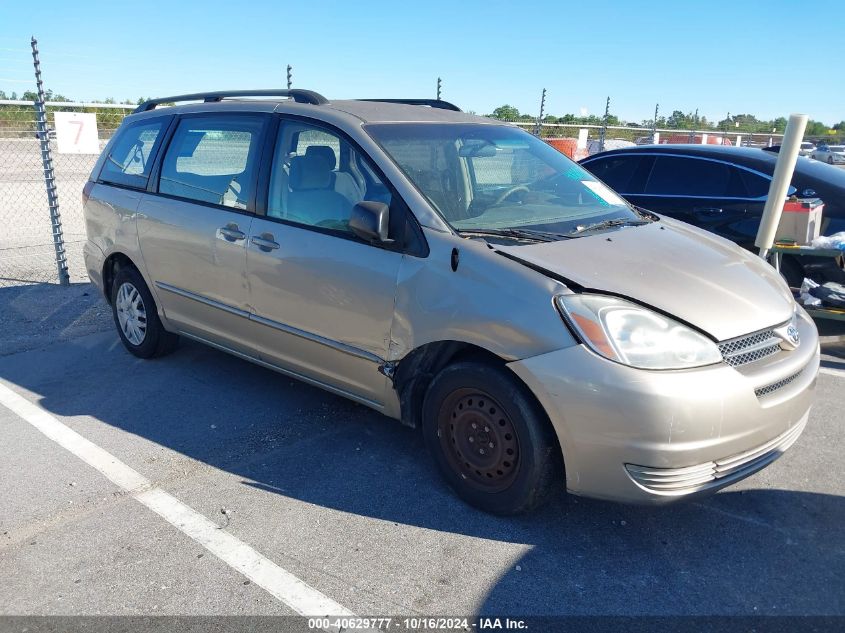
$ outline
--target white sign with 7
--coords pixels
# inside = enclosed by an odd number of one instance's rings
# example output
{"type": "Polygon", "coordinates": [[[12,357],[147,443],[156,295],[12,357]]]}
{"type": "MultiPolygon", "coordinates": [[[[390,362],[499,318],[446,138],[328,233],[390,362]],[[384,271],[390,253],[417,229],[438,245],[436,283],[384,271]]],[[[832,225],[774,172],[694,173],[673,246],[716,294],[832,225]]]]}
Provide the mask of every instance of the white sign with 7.
{"type": "Polygon", "coordinates": [[[54,112],[58,153],[79,154],[100,154],[96,116],[92,113],[64,112],[54,112]]]}

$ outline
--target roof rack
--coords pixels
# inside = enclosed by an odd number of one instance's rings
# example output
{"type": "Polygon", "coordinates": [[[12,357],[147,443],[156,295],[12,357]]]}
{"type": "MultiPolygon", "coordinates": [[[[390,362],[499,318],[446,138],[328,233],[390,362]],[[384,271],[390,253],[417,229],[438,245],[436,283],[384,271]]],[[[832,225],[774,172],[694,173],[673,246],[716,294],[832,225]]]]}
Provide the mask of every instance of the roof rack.
{"type": "Polygon", "coordinates": [[[412,105],[426,106],[434,108],[461,112],[461,109],[457,106],[449,102],[437,99],[427,99],[423,98],[417,99],[390,99],[357,99],[360,101],[375,102],[392,103],[412,105]]]}
{"type": "Polygon", "coordinates": [[[146,101],[135,109],[134,113],[146,112],[154,109],[160,104],[187,101],[218,102],[225,98],[240,97],[288,97],[299,103],[305,103],[319,106],[328,102],[327,98],[316,92],[302,89],[259,89],[257,90],[239,90],[198,93],[159,98],[146,101]]]}

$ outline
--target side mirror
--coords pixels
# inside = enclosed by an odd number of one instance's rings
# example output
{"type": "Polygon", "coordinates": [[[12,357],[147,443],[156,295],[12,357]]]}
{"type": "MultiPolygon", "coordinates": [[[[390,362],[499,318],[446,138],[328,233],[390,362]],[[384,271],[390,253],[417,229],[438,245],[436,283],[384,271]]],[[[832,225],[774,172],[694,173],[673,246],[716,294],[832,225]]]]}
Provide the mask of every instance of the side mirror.
{"type": "Polygon", "coordinates": [[[354,234],[363,239],[369,241],[389,242],[388,236],[389,216],[389,207],[385,203],[372,201],[362,201],[353,207],[349,223],[349,228],[354,234]]]}

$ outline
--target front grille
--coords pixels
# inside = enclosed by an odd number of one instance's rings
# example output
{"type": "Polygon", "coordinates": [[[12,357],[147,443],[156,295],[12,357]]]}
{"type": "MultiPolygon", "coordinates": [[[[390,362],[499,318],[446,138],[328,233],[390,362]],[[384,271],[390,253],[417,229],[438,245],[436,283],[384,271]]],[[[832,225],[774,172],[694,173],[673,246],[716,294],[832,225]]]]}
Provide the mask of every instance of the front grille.
{"type": "Polygon", "coordinates": [[[794,374],[771,384],[755,389],[755,394],[759,399],[778,390],[788,385],[800,376],[803,370],[803,369],[794,374]]]}
{"type": "Polygon", "coordinates": [[[725,362],[733,367],[737,367],[758,361],[781,351],[781,339],[772,329],[720,343],[718,347],[725,362]]]}
{"type": "Polygon", "coordinates": [[[776,459],[796,441],[806,426],[806,417],[796,425],[781,435],[766,443],[753,449],[718,460],[681,468],[658,468],[628,464],[624,465],[632,480],[650,492],[666,496],[678,496],[712,488],[743,478],[764,467],[776,459]]]}

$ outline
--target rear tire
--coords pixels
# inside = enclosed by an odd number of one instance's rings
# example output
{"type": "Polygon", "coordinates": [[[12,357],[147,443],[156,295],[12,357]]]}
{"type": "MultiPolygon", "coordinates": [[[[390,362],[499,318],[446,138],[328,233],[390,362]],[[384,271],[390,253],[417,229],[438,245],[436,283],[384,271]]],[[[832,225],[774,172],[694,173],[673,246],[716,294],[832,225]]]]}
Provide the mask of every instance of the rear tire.
{"type": "Polygon", "coordinates": [[[112,284],[111,299],[113,317],[120,339],[128,351],[140,358],[151,358],[165,355],[173,351],[178,345],[179,336],[165,330],[158,316],[155,302],[147,286],[139,272],[134,267],[128,266],[120,269],[115,276],[112,284]]]}
{"type": "Polygon", "coordinates": [[[487,512],[505,515],[516,514],[532,510],[543,504],[557,487],[563,488],[565,484],[559,445],[547,416],[528,389],[506,368],[480,362],[459,362],[444,369],[434,378],[424,399],[422,430],[428,448],[441,474],[450,486],[464,501],[487,512]]]}

